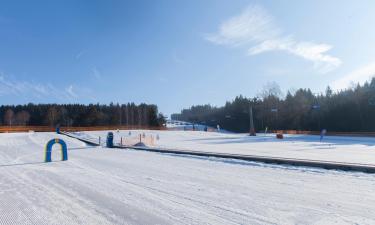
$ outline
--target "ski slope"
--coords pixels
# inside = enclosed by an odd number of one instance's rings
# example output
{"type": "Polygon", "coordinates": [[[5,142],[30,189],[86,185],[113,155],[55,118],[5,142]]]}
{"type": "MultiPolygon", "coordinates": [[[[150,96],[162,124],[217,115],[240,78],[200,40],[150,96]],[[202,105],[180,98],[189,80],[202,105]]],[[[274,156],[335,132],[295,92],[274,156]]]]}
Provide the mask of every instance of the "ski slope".
{"type": "MultiPolygon", "coordinates": [[[[375,224],[375,175],[369,174],[332,171],[299,167],[277,166],[233,160],[212,158],[180,156],[139,151],[90,147],[74,139],[52,133],[20,133],[16,134],[0,134],[0,224],[375,224]],[[43,163],[44,144],[52,138],[60,137],[67,142],[69,150],[69,160],[61,162],[57,145],[53,152],[53,163],[43,163]]],[[[217,146],[218,151],[223,151],[226,144],[222,139],[217,140],[221,134],[195,134],[191,132],[165,132],[160,134],[159,145],[180,145],[187,148],[198,146],[217,146]]],[[[91,137],[105,132],[88,132],[91,137]]],[[[270,138],[267,144],[277,144],[270,138]]],[[[357,144],[363,148],[371,147],[361,144],[357,144]]],[[[338,146],[345,149],[345,144],[338,146]]],[[[305,141],[308,145],[312,142],[305,141]]]]}
{"type": "MultiPolygon", "coordinates": [[[[154,136],[159,135],[160,140],[155,142],[156,147],[186,150],[203,151],[223,153],[251,155],[303,159],[328,161],[348,163],[370,164],[375,165],[375,138],[371,137],[352,137],[326,136],[321,143],[318,135],[285,135],[283,140],[275,139],[275,134],[260,134],[254,137],[247,134],[221,133],[213,132],[191,131],[132,131],[132,136],[137,137],[140,133],[154,136]]],[[[90,135],[90,137],[99,136],[104,140],[108,131],[94,131],[92,132],[83,132],[83,134],[90,135]]],[[[114,132],[115,138],[115,142],[120,142],[120,137],[128,137],[128,131],[114,132]]]]}

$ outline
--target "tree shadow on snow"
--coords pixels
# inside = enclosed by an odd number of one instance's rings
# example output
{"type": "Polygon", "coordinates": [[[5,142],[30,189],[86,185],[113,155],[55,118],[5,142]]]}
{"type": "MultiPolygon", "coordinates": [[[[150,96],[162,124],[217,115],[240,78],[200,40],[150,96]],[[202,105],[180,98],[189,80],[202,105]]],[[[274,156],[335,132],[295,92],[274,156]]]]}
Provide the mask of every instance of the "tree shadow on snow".
{"type": "MultiPolygon", "coordinates": [[[[44,162],[29,162],[21,163],[5,164],[0,164],[0,167],[7,167],[20,166],[35,165],[46,164],[46,162],[42,161],[44,162]]],[[[62,161],[54,161],[50,162],[47,163],[53,163],[64,162],[62,161]]]]}
{"type": "Polygon", "coordinates": [[[283,139],[278,139],[274,136],[269,135],[265,136],[257,135],[259,136],[252,136],[232,137],[224,138],[226,137],[216,138],[211,138],[193,139],[189,141],[193,141],[202,142],[206,144],[229,144],[252,143],[271,143],[269,142],[276,143],[281,143],[285,142],[288,143],[292,142],[292,143],[296,142],[301,143],[309,143],[308,146],[317,147],[327,147],[327,145],[358,145],[375,146],[375,137],[360,137],[338,136],[327,136],[323,138],[322,142],[320,142],[320,135],[292,135],[294,136],[285,135],[283,139]]]}

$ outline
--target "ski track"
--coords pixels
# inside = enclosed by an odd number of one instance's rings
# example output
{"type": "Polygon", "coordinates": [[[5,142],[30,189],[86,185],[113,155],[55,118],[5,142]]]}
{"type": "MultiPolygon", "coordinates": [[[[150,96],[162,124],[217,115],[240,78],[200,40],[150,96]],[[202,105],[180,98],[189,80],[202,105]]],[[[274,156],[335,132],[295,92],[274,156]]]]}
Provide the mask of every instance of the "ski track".
{"type": "MultiPolygon", "coordinates": [[[[57,224],[229,224],[375,224],[375,192],[375,175],[360,173],[355,173],[283,166],[277,166],[233,160],[225,160],[202,157],[179,157],[172,154],[163,154],[104,148],[85,148],[84,144],[74,139],[51,133],[22,133],[20,134],[0,134],[0,224],[57,224]],[[43,163],[45,144],[50,138],[62,137],[74,151],[69,151],[69,160],[64,162],[43,163]]],[[[53,159],[59,159],[58,147],[54,151],[53,159]]]]}

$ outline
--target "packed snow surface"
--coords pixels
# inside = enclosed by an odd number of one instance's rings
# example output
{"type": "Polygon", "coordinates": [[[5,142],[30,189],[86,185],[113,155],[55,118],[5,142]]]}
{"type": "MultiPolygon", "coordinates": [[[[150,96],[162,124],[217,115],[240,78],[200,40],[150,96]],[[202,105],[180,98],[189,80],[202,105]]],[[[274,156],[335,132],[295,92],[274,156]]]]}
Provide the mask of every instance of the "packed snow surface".
{"type": "MultiPolygon", "coordinates": [[[[375,175],[371,174],[333,171],[300,167],[280,166],[236,160],[164,154],[122,149],[109,149],[102,147],[89,147],[77,140],[52,133],[20,133],[16,134],[0,134],[0,224],[246,224],[375,224],[375,175]],[[52,163],[44,163],[44,146],[51,138],[62,138],[67,142],[69,150],[68,161],[60,161],[59,146],[54,146],[52,163]]],[[[224,152],[228,151],[267,153],[272,155],[285,151],[287,155],[331,157],[342,152],[349,155],[342,158],[357,160],[374,157],[371,151],[374,147],[372,139],[344,138],[336,141],[320,143],[311,137],[298,137],[289,140],[277,141],[272,137],[258,137],[251,139],[242,135],[221,134],[198,132],[187,132],[147,131],[161,137],[155,144],[162,146],[188,148],[224,152]]],[[[86,132],[92,137],[99,135],[105,136],[105,132],[86,132]]],[[[116,138],[129,132],[121,131],[115,134],[116,138]]]]}
{"type": "MultiPolygon", "coordinates": [[[[186,150],[203,151],[223,153],[264,156],[277,157],[330,161],[348,163],[371,164],[375,164],[375,137],[354,137],[332,136],[326,136],[320,143],[320,136],[316,135],[284,135],[284,139],[276,139],[275,134],[258,134],[254,137],[247,134],[221,133],[214,132],[192,131],[131,131],[131,137],[136,137],[140,134],[148,136],[159,136],[159,140],[155,141],[155,147],[186,150]]],[[[129,131],[114,131],[115,138],[115,142],[120,142],[121,136],[125,141],[129,136],[129,131]]],[[[99,137],[100,135],[104,141],[108,131],[95,131],[93,132],[85,132],[82,134],[99,137]]]]}

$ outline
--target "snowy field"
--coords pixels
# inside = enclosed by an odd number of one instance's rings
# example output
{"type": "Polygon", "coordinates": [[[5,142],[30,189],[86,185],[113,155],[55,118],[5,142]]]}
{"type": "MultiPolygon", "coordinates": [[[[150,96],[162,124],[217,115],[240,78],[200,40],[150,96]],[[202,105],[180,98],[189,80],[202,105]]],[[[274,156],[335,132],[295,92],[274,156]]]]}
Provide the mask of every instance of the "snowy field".
{"type": "MultiPolygon", "coordinates": [[[[371,164],[375,165],[375,138],[371,137],[352,137],[326,136],[320,143],[320,136],[314,135],[284,135],[284,139],[280,140],[275,138],[275,134],[259,134],[255,137],[251,137],[246,134],[220,133],[214,132],[192,131],[132,131],[131,136],[135,138],[141,133],[154,136],[158,135],[160,139],[154,143],[156,147],[177,149],[226,153],[250,155],[280,157],[317,160],[366,164],[371,164]]],[[[99,135],[105,141],[107,131],[96,131],[94,132],[85,132],[80,135],[86,135],[97,139],[99,135]]],[[[119,132],[113,131],[115,138],[115,142],[120,142],[120,136],[125,139],[129,137],[129,131],[121,131],[119,132]]]]}
{"type": "MultiPolygon", "coordinates": [[[[76,140],[52,133],[20,133],[16,134],[0,134],[0,224],[227,224],[375,224],[375,175],[371,174],[332,171],[299,167],[278,166],[234,160],[223,160],[212,158],[179,156],[131,150],[109,149],[98,147],[89,147],[76,140]],[[59,137],[67,142],[69,150],[69,160],[61,163],[57,145],[53,153],[53,163],[43,163],[44,155],[44,146],[49,139],[59,137]]],[[[147,131],[159,134],[160,139],[156,144],[160,146],[212,151],[291,156],[306,158],[320,157],[326,159],[332,159],[369,162],[375,158],[372,138],[328,138],[324,144],[317,141],[318,137],[305,136],[295,136],[278,141],[271,137],[260,137],[250,138],[242,135],[194,132],[147,131]]],[[[94,137],[99,134],[105,137],[105,132],[88,132],[82,134],[94,137]]],[[[126,135],[128,131],[123,131],[115,137],[126,135]]]]}

